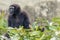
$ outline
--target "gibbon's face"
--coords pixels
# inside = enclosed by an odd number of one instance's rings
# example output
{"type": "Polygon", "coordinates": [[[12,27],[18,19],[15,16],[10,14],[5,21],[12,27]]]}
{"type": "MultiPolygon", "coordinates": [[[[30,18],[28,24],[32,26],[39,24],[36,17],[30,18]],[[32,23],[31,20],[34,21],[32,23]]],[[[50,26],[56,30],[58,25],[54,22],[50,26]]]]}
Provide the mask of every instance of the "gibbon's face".
{"type": "Polygon", "coordinates": [[[15,10],[15,7],[14,6],[10,6],[9,9],[10,16],[11,15],[13,15],[15,10]]]}

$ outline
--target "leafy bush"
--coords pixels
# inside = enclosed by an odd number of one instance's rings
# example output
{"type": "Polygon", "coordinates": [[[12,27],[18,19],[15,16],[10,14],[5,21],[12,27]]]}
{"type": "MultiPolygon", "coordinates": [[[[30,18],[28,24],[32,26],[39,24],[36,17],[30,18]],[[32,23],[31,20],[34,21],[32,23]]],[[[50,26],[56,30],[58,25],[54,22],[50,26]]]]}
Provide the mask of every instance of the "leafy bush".
{"type": "Polygon", "coordinates": [[[48,23],[47,20],[42,20],[44,21],[40,20],[35,22],[31,25],[30,24],[31,28],[32,29],[23,29],[23,25],[22,27],[21,25],[19,29],[15,28],[8,27],[7,25],[7,23],[8,25],[7,20],[4,19],[4,14],[3,14],[1,15],[0,16],[0,40],[3,40],[5,37],[2,36],[6,33],[8,33],[10,35],[11,39],[12,40],[51,40],[55,39],[56,40],[60,40],[60,21],[56,21],[59,20],[60,20],[60,19],[55,17],[56,18],[53,18],[51,23],[48,23]],[[38,23],[39,21],[43,21],[41,22],[45,21],[47,24],[47,26],[42,27],[41,25],[39,28],[38,23]],[[42,31],[43,27],[44,29],[42,33],[42,31]]]}

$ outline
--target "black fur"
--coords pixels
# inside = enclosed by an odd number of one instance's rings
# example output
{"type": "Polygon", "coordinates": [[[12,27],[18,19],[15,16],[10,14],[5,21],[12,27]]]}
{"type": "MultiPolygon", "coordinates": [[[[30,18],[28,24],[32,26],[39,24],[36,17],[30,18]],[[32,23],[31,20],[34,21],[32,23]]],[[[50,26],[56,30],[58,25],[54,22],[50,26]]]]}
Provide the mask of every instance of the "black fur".
{"type": "Polygon", "coordinates": [[[19,5],[15,4],[11,5],[10,5],[9,9],[9,13],[8,22],[8,26],[11,27],[16,28],[14,27],[19,28],[19,26],[25,26],[23,27],[27,29],[31,27],[29,27],[30,22],[27,14],[25,11],[21,11],[21,9],[19,5]]]}

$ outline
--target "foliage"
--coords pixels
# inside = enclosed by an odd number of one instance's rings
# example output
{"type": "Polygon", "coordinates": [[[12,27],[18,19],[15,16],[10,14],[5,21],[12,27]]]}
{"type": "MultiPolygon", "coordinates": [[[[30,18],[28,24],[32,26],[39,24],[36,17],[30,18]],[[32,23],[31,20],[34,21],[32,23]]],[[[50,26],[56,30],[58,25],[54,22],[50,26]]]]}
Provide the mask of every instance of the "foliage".
{"type": "MultiPolygon", "coordinates": [[[[11,37],[11,40],[52,40],[55,37],[55,40],[60,40],[60,36],[59,35],[60,35],[60,21],[56,22],[56,20],[58,20],[57,18],[54,18],[52,19],[52,22],[50,23],[49,22],[47,22],[47,20],[41,19],[41,20],[39,18],[38,19],[36,19],[36,22],[35,22],[32,25],[30,25],[31,26],[31,29],[23,29],[23,26],[20,26],[20,28],[18,29],[17,28],[12,28],[7,26],[8,23],[7,23],[7,20],[5,20],[3,16],[4,16],[4,14],[0,15],[0,40],[4,39],[5,37],[2,36],[4,35],[5,33],[8,33],[10,36],[11,37]],[[42,25],[41,26],[38,26],[38,22],[46,22],[47,24],[46,26],[43,27],[42,25]],[[44,30],[43,30],[44,27],[44,30]],[[52,24],[51,23],[52,23],[52,24]],[[51,24],[51,25],[50,25],[51,24]],[[43,30],[43,31],[42,30],[43,30]]],[[[60,19],[59,20],[60,20],[60,19]]]]}

